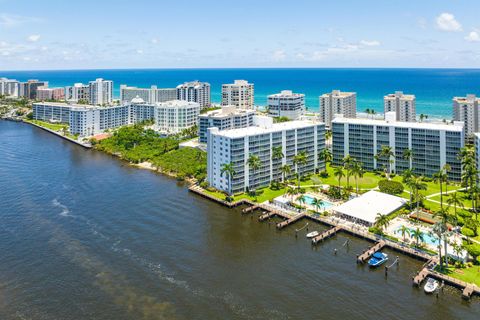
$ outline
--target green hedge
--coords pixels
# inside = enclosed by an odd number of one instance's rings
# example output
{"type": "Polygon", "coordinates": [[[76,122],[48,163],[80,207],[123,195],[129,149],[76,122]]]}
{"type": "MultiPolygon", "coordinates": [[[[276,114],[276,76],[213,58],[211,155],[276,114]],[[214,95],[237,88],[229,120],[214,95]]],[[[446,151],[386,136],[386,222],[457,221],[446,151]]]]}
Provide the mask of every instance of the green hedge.
{"type": "Polygon", "coordinates": [[[387,180],[381,180],[378,185],[381,192],[393,195],[400,194],[403,192],[404,188],[403,184],[397,181],[387,180]]]}
{"type": "Polygon", "coordinates": [[[475,258],[480,256],[480,244],[469,244],[471,245],[466,245],[466,249],[469,254],[475,258]]]}
{"type": "Polygon", "coordinates": [[[466,227],[462,227],[461,229],[461,233],[466,236],[469,237],[474,237],[475,235],[474,231],[471,229],[466,227]]]}

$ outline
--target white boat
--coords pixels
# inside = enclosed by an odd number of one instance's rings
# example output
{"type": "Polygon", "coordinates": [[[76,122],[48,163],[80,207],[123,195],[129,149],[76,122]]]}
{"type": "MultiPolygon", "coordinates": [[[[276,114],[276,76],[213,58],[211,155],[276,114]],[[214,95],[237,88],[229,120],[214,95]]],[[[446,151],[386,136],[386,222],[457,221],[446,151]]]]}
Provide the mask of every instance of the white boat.
{"type": "Polygon", "coordinates": [[[424,287],[424,291],[427,293],[432,293],[436,291],[439,286],[439,282],[436,280],[432,278],[428,278],[426,283],[424,287]]]}
{"type": "Polygon", "coordinates": [[[313,231],[309,233],[307,233],[306,237],[309,238],[313,238],[319,235],[319,232],[317,231],[313,231]]]}

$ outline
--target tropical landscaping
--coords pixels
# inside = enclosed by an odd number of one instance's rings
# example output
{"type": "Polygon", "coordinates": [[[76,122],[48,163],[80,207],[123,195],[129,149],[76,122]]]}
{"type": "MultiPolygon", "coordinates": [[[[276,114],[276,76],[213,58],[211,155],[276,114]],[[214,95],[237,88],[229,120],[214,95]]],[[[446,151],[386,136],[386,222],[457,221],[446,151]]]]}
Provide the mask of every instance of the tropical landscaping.
{"type": "Polygon", "coordinates": [[[114,131],[111,137],[98,141],[92,139],[93,146],[98,150],[115,155],[131,163],[136,164],[145,162],[149,162],[157,171],[176,176],[180,180],[188,178],[194,178],[201,183],[206,177],[206,153],[198,149],[185,147],[186,148],[179,148],[179,143],[185,139],[189,139],[194,132],[192,129],[176,136],[163,137],[152,129],[146,127],[151,123],[143,123],[130,126],[122,127],[114,131]]]}

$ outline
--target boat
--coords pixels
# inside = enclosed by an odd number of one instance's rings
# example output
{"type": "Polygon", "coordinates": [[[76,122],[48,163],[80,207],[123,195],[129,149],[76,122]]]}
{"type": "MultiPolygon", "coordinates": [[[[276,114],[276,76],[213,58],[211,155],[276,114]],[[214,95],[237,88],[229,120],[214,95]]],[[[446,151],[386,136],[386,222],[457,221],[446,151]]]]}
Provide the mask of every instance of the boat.
{"type": "Polygon", "coordinates": [[[317,231],[313,231],[309,233],[307,233],[306,237],[309,238],[313,238],[319,235],[319,232],[317,231]]]}
{"type": "Polygon", "coordinates": [[[432,278],[428,278],[426,284],[425,283],[424,289],[425,293],[432,293],[436,291],[439,286],[439,282],[436,280],[432,278]]]}
{"type": "Polygon", "coordinates": [[[375,252],[369,260],[368,263],[370,267],[377,267],[381,265],[387,261],[388,259],[388,255],[384,253],[379,252],[375,252]]]}

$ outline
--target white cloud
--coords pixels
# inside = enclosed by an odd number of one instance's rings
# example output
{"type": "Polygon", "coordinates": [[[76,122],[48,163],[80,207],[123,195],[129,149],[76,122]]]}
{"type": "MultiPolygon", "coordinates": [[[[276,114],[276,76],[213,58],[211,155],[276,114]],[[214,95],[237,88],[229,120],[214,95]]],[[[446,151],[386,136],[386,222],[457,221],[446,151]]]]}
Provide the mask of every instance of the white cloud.
{"type": "Polygon", "coordinates": [[[281,50],[278,50],[274,52],[272,56],[272,60],[276,62],[284,61],[286,59],[286,55],[285,51],[281,50]]]}
{"type": "Polygon", "coordinates": [[[30,17],[15,15],[5,13],[1,13],[0,16],[0,26],[8,28],[15,27],[25,23],[32,22],[38,22],[41,20],[40,19],[32,17],[30,17]]]}
{"type": "Polygon", "coordinates": [[[136,52],[138,54],[142,54],[145,52],[143,50],[139,49],[137,49],[136,52]]]}
{"type": "Polygon", "coordinates": [[[461,24],[456,20],[454,15],[450,13],[441,13],[436,19],[437,28],[443,31],[454,32],[458,32],[463,30],[461,24]]]}
{"type": "Polygon", "coordinates": [[[361,45],[366,46],[379,46],[381,43],[379,41],[375,40],[370,41],[368,40],[361,40],[360,43],[361,45]]]}
{"type": "Polygon", "coordinates": [[[464,38],[466,41],[473,42],[479,42],[480,40],[480,35],[479,31],[475,30],[473,31],[472,31],[464,38]]]}
{"type": "Polygon", "coordinates": [[[28,36],[27,40],[30,42],[36,42],[40,39],[40,35],[36,34],[35,34],[28,36]]]}
{"type": "Polygon", "coordinates": [[[152,44],[156,44],[160,41],[156,38],[152,38],[151,41],[152,44]]]}

